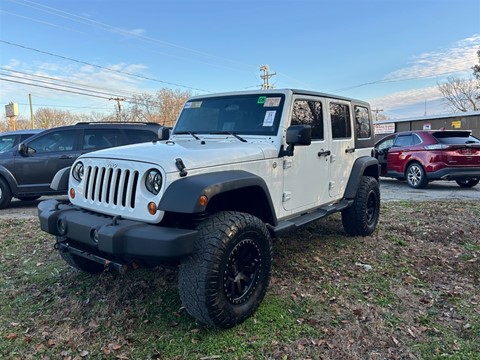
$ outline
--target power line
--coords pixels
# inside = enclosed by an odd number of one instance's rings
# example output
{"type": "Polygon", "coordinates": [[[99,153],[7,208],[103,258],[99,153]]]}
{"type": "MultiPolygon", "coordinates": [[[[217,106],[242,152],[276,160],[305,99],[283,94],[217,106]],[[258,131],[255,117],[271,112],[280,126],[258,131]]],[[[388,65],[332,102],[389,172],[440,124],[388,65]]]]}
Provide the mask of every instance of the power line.
{"type": "Polygon", "coordinates": [[[14,46],[28,50],[47,55],[55,57],[85,65],[91,66],[97,68],[129,76],[151,81],[162,83],[168,85],[199,91],[204,92],[211,92],[211,91],[170,82],[165,81],[132,73],[120,70],[113,69],[99,65],[94,64],[80,60],[75,59],[45,51],[14,43],[0,39],[0,42],[9,45],[14,46]]]}

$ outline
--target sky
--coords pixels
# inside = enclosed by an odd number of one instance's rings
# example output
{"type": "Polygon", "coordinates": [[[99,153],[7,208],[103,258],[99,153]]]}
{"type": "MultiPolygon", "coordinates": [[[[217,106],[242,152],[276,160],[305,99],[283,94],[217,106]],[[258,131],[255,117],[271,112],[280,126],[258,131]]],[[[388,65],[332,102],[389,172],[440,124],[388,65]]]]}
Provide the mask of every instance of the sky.
{"type": "Polygon", "coordinates": [[[112,113],[117,105],[114,98],[123,98],[127,107],[132,96],[144,93],[154,93],[163,88],[190,92],[194,95],[231,91],[259,89],[262,83],[260,66],[267,65],[271,74],[270,83],[276,88],[294,88],[324,92],[368,101],[375,110],[392,119],[451,113],[438,90],[438,85],[451,77],[468,78],[472,76],[471,67],[479,62],[476,52],[480,49],[480,0],[193,0],[0,0],[0,106],[13,102],[18,103],[20,115],[30,117],[29,94],[32,100],[33,111],[45,107],[69,111],[74,114],[112,113]]]}

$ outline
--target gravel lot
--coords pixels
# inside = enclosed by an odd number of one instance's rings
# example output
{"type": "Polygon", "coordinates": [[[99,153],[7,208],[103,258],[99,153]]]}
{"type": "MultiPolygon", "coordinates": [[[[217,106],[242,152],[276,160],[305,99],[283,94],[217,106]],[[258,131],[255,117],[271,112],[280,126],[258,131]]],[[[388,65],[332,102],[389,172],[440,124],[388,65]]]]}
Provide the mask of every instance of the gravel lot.
{"type": "MultiPolygon", "coordinates": [[[[382,201],[411,200],[415,201],[456,200],[480,200],[480,184],[472,188],[468,189],[459,187],[454,181],[439,181],[430,183],[426,189],[412,189],[404,182],[388,178],[381,178],[381,195],[382,201]]],[[[38,200],[31,202],[22,202],[14,199],[9,208],[0,210],[0,218],[21,218],[37,216],[37,206],[40,201],[49,197],[43,197],[38,200]]],[[[59,196],[58,198],[67,198],[59,196]]]]}

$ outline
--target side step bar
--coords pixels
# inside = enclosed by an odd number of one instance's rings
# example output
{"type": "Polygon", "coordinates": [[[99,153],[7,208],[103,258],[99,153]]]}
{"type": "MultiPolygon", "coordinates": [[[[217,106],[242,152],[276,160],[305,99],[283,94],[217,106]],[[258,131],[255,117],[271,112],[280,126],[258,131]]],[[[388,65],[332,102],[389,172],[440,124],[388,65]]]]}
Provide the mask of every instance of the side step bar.
{"type": "Polygon", "coordinates": [[[341,211],[349,207],[353,204],[353,200],[343,200],[338,203],[318,208],[311,212],[305,213],[299,216],[286,220],[280,221],[276,227],[270,226],[269,225],[269,229],[275,236],[279,236],[311,222],[341,211]]]}

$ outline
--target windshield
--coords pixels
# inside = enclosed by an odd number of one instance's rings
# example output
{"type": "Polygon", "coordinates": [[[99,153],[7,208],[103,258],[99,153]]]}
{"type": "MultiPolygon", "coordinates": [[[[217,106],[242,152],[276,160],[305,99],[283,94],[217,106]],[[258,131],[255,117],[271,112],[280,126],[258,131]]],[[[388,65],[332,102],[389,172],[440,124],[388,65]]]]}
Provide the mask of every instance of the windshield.
{"type": "Polygon", "coordinates": [[[250,135],[274,135],[277,133],[284,101],[284,94],[254,95],[250,94],[224,97],[197,99],[187,102],[178,120],[174,130],[174,134],[190,133],[193,134],[205,134],[226,133],[250,135]]]}

